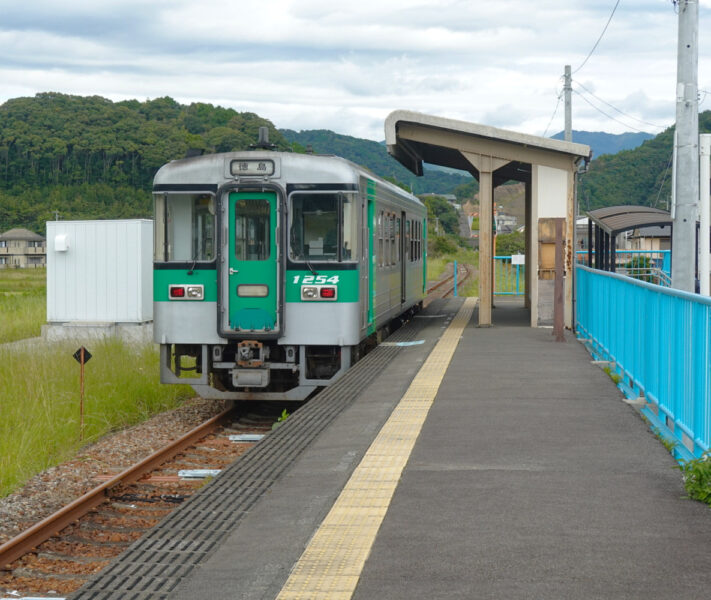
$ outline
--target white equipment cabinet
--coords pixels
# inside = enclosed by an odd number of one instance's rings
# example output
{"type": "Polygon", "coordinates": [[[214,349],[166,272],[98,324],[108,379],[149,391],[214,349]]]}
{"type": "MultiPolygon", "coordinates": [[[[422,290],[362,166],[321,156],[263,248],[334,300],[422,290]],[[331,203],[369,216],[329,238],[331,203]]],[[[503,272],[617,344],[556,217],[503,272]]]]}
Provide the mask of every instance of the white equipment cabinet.
{"type": "Polygon", "coordinates": [[[89,221],[59,221],[47,222],[47,320],[50,325],[74,323],[91,324],[138,324],[153,321],[152,279],[153,225],[152,220],[93,220],[89,221]]]}

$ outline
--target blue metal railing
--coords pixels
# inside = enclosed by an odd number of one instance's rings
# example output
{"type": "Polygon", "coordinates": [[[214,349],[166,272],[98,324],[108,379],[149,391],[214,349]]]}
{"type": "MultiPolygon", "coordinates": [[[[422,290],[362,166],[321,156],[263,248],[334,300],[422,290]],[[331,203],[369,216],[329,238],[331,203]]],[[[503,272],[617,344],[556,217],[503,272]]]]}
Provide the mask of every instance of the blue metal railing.
{"type": "Polygon", "coordinates": [[[617,274],[592,269],[578,264],[576,271],[576,325],[578,334],[597,358],[612,361],[613,370],[623,378],[619,385],[629,396],[638,397],[643,396],[648,403],[642,411],[663,436],[676,442],[675,457],[685,460],[700,456],[709,449],[711,442],[711,298],[663,287],[617,274]]]}
{"type": "MultiPolygon", "coordinates": [[[[671,283],[671,250],[616,250],[616,272],[627,275],[634,278],[669,287],[671,283]]],[[[576,263],[588,266],[588,250],[576,251],[576,263]]]]}
{"type": "Polygon", "coordinates": [[[525,265],[521,264],[512,264],[512,256],[494,256],[494,261],[493,265],[494,273],[494,295],[511,295],[517,296],[525,294],[525,265]]]}

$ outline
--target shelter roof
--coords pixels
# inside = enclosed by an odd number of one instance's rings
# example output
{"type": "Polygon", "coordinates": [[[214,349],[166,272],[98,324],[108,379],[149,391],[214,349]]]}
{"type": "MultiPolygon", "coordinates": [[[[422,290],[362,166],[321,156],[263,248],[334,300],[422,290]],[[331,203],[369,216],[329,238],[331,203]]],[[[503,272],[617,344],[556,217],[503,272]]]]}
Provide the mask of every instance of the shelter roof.
{"type": "Polygon", "coordinates": [[[659,209],[643,206],[616,206],[597,209],[587,213],[595,224],[611,235],[616,235],[624,231],[635,229],[639,227],[672,225],[673,221],[670,214],[666,211],[659,209]]]}
{"type": "Polygon", "coordinates": [[[586,145],[526,134],[479,124],[403,110],[396,110],[386,117],[385,134],[388,152],[416,175],[422,175],[422,161],[477,173],[462,152],[485,153],[510,162],[501,168],[497,178],[500,183],[509,180],[526,181],[530,175],[530,164],[550,164],[563,157],[576,162],[590,157],[590,148],[586,145]]]}
{"type": "Polygon", "coordinates": [[[23,228],[15,228],[0,234],[0,241],[45,241],[44,237],[38,234],[23,228]]]}

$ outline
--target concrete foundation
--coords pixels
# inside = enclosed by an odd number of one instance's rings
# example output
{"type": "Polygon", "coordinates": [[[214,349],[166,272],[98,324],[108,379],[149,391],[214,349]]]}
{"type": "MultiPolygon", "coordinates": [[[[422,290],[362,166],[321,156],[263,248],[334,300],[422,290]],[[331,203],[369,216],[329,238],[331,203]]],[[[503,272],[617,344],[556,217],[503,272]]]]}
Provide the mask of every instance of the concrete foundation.
{"type": "Polygon", "coordinates": [[[128,344],[134,345],[151,343],[153,339],[153,321],[141,323],[86,322],[49,323],[42,326],[41,333],[42,337],[45,341],[52,342],[68,340],[93,340],[109,338],[117,338],[128,344]]]}

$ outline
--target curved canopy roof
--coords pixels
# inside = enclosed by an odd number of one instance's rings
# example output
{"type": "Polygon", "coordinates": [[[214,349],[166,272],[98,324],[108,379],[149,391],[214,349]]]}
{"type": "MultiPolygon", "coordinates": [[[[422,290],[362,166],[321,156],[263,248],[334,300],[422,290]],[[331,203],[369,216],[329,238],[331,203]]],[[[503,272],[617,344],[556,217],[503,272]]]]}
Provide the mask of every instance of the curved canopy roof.
{"type": "Polygon", "coordinates": [[[559,168],[570,168],[571,161],[576,162],[590,157],[590,148],[586,145],[526,134],[479,124],[404,110],[394,110],[385,120],[385,133],[387,149],[390,154],[415,174],[422,175],[422,162],[473,172],[472,164],[464,157],[463,152],[481,153],[507,160],[508,164],[499,170],[498,184],[509,180],[524,181],[530,177],[531,163],[559,168]]]}
{"type": "Polygon", "coordinates": [[[659,209],[643,206],[615,206],[596,209],[587,213],[593,223],[611,235],[616,235],[624,231],[635,229],[639,227],[656,226],[663,227],[672,225],[673,221],[669,212],[659,209]]]}

